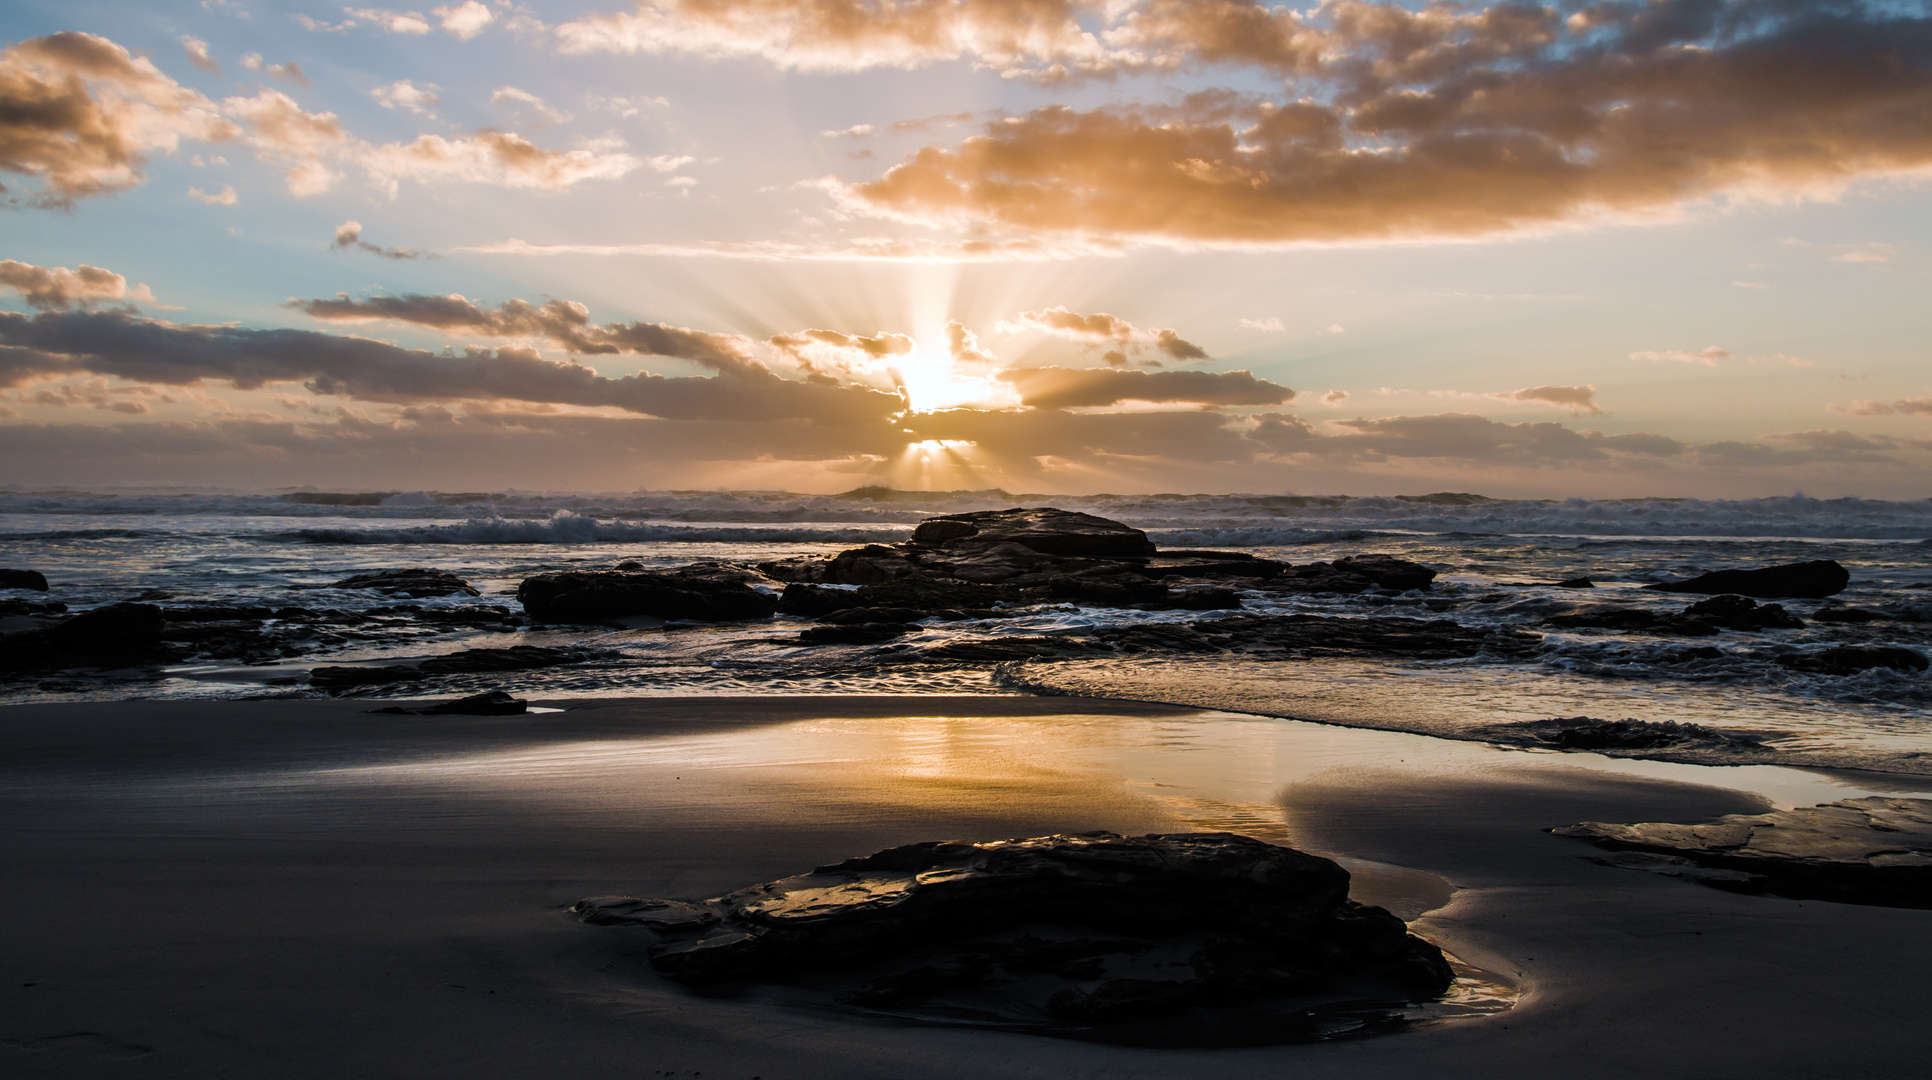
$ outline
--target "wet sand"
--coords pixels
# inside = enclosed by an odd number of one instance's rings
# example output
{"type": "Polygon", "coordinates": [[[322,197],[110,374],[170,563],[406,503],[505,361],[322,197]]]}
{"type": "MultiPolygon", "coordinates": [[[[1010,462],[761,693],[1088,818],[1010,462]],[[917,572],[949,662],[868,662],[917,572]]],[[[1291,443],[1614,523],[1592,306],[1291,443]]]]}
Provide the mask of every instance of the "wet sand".
{"type": "Polygon", "coordinates": [[[1541,831],[1576,821],[1690,820],[1880,790],[1916,790],[1913,778],[1644,765],[1185,709],[1058,697],[597,700],[562,713],[503,718],[370,716],[365,701],[16,705],[0,712],[0,1074],[51,1077],[697,1076],[722,1078],[1462,1076],[1921,1077],[1932,994],[1932,913],[1742,896],[1588,862],[1589,847],[1541,831]],[[1328,1045],[1202,1051],[1124,1049],[1005,1034],[905,1027],[694,995],[652,976],[628,933],[579,925],[564,910],[586,894],[704,896],[911,840],[1016,836],[1099,828],[1127,833],[1227,828],[1344,859],[1358,870],[1358,896],[1419,916],[1414,929],[1468,961],[1519,980],[1524,999],[1509,1012],[1328,1045]]]}

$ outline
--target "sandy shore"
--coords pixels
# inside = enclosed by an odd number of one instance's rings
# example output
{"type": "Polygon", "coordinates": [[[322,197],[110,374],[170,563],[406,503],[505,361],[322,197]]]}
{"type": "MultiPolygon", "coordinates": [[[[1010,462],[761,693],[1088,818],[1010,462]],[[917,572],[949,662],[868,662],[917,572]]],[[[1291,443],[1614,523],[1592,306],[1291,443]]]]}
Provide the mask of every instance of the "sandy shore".
{"type": "Polygon", "coordinates": [[[74,1077],[708,1077],[762,1080],[937,1077],[1892,1077],[1923,1076],[1932,1042],[1932,913],[1739,896],[1586,861],[1591,848],[1541,832],[1574,821],[1684,820],[1910,787],[1905,778],[1640,765],[1175,708],[1056,697],[670,699],[584,702],[564,713],[505,718],[370,716],[367,702],[189,702],[13,706],[0,713],[0,1075],[74,1077]],[[650,975],[629,934],[577,924],[564,908],[586,894],[702,896],[911,840],[1016,836],[1101,828],[1131,832],[1228,828],[1360,863],[1358,895],[1420,916],[1414,928],[1468,961],[1520,980],[1522,1003],[1501,1014],[1339,1044],[1217,1051],[1131,1050],[993,1033],[927,1030],[693,996],[650,975]]]}

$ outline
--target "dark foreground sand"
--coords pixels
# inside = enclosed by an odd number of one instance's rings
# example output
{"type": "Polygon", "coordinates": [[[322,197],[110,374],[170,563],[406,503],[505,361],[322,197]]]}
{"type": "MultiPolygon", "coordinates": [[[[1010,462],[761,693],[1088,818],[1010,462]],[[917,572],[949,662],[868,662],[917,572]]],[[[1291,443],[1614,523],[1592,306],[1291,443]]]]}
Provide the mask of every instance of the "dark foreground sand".
{"type": "MultiPolygon", "coordinates": [[[[1738,896],[1586,861],[1591,848],[1540,831],[1577,820],[1691,820],[1766,807],[1761,796],[1586,767],[1572,757],[1118,702],[1014,698],[765,699],[592,702],[564,714],[494,719],[368,716],[358,701],[13,706],[0,715],[0,1077],[703,1077],[736,1080],[982,1077],[1922,1077],[1932,1071],[1932,913],[1738,896]],[[739,1001],[702,1000],[651,976],[626,932],[578,925],[563,909],[585,894],[704,896],[895,844],[932,838],[990,838],[1101,828],[1124,832],[1232,828],[1321,853],[1427,870],[1458,889],[1415,928],[1468,961],[1520,979],[1524,1000],[1510,1012],[1343,1043],[1239,1050],[1151,1052],[1003,1034],[890,1026],[739,1001]]],[[[1369,866],[1359,890],[1410,914],[1448,895],[1438,878],[1369,866]]],[[[1732,771],[1789,803],[1860,794],[1791,774],[1732,771]]]]}

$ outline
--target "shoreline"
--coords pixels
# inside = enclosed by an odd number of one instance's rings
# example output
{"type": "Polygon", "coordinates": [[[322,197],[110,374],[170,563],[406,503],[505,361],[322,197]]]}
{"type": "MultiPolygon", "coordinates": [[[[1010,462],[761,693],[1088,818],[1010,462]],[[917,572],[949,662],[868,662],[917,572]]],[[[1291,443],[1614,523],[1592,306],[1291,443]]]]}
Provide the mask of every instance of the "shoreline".
{"type": "Polygon", "coordinates": [[[17,1076],[192,1076],[274,1069],[293,1076],[552,1076],[592,1070],[751,1077],[1274,1076],[1286,1068],[1321,1077],[1441,1075],[1910,1076],[1932,1044],[1909,1011],[1932,987],[1918,955],[1932,940],[1932,913],[1738,895],[1589,862],[1590,847],[1540,830],[1577,821],[1689,821],[1765,808],[1766,795],[1579,765],[1577,755],[1524,752],[1408,734],[1096,699],[952,696],[587,699],[563,713],[507,717],[372,716],[367,701],[135,702],[0,706],[0,808],[15,825],[0,843],[17,885],[0,898],[8,978],[0,996],[0,1060],[17,1076]],[[881,1025],[695,995],[651,977],[621,929],[580,926],[563,909],[585,895],[706,896],[907,841],[1095,830],[1129,833],[1229,829],[1348,861],[1364,888],[1419,908],[1414,930],[1470,963],[1517,980],[1523,999],[1509,1012],[1342,1043],[1215,1051],[1146,1051],[1004,1034],[881,1025]]]}

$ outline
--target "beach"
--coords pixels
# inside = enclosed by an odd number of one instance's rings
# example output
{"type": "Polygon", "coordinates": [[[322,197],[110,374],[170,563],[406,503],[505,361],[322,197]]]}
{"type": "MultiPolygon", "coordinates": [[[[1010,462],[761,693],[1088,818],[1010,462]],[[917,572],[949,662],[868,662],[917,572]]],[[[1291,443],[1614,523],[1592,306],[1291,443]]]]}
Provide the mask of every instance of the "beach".
{"type": "Polygon", "coordinates": [[[765,697],[533,701],[562,711],[506,717],[375,716],[362,701],[89,702],[0,708],[0,800],[6,821],[0,1062],[18,1076],[712,1076],[716,1077],[1307,1076],[1917,1076],[1932,1042],[1915,1015],[1932,990],[1932,912],[1739,895],[1589,861],[1593,848],[1543,830],[1580,821],[1689,821],[1862,794],[1920,791],[1915,776],[1623,762],[1133,702],[1021,697],[765,697]],[[632,931],[579,924],[567,907],[595,894],[700,898],[910,841],[1091,831],[1236,831],[1345,861],[1358,899],[1384,904],[1461,961],[1514,981],[1521,998],[1510,1010],[1332,1043],[1239,1049],[1153,1050],[877,1022],[760,999],[703,997],[653,974],[632,931]]]}

